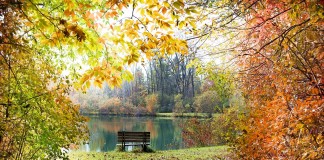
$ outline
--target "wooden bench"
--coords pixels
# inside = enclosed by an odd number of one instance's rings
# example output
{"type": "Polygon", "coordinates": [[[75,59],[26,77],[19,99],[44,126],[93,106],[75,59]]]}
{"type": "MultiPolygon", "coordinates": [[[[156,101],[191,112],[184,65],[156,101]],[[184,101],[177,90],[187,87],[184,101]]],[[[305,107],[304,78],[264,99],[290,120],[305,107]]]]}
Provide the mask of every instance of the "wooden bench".
{"type": "Polygon", "coordinates": [[[125,146],[142,146],[143,151],[145,148],[146,150],[147,145],[150,145],[150,132],[133,132],[119,131],[118,134],[118,138],[117,142],[120,143],[116,145],[121,145],[122,149],[122,151],[125,151],[125,146]]]}

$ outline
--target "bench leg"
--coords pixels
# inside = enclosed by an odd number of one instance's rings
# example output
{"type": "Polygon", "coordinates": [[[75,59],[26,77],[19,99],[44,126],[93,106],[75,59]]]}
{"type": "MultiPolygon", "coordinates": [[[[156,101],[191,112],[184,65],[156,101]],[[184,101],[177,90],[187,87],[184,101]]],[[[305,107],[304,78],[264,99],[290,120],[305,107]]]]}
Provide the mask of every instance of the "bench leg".
{"type": "Polygon", "coordinates": [[[148,145],[144,144],[142,146],[142,151],[146,152],[147,150],[147,146],[148,145]]]}
{"type": "Polygon", "coordinates": [[[125,143],[122,143],[122,150],[124,153],[125,149],[125,143]]]}

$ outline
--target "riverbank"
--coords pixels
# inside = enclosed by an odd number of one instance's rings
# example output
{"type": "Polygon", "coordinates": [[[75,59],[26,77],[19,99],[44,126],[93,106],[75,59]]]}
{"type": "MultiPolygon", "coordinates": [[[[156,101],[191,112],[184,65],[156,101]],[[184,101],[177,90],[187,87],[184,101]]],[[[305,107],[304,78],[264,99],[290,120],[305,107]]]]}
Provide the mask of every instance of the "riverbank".
{"type": "Polygon", "coordinates": [[[134,159],[143,160],[152,159],[156,160],[163,159],[171,159],[175,160],[180,159],[201,159],[199,160],[208,159],[225,159],[229,153],[229,147],[227,146],[215,146],[213,147],[209,147],[193,148],[176,150],[158,151],[154,152],[156,153],[144,153],[122,152],[118,152],[114,151],[108,152],[79,152],[77,151],[69,153],[69,156],[71,160],[101,160],[130,159],[128,160],[134,159]]]}
{"type": "Polygon", "coordinates": [[[140,117],[144,116],[157,117],[176,117],[193,118],[210,118],[211,116],[214,117],[220,114],[216,113],[212,114],[206,113],[164,113],[146,114],[137,115],[127,114],[120,115],[112,114],[104,114],[97,112],[92,112],[90,113],[83,113],[81,114],[86,116],[88,115],[95,116],[99,115],[98,116],[104,115],[110,116],[108,115],[117,116],[129,116],[140,117]]]}
{"type": "Polygon", "coordinates": [[[183,117],[194,118],[192,117],[201,118],[210,118],[212,116],[214,117],[220,114],[214,113],[216,114],[200,113],[156,113],[156,116],[159,117],[183,117]]]}

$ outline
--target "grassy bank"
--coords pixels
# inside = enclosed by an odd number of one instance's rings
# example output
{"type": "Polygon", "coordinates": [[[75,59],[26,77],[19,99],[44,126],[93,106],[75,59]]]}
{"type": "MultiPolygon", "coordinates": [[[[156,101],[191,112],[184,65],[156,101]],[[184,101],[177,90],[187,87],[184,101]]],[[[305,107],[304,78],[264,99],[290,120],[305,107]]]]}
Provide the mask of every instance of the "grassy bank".
{"type": "MultiPolygon", "coordinates": [[[[206,113],[157,113],[153,115],[151,114],[149,114],[145,115],[147,114],[137,115],[138,116],[144,116],[161,117],[184,117],[191,118],[189,117],[205,118],[209,118],[210,116],[210,114],[206,113]]],[[[92,112],[90,113],[83,113],[83,115],[105,115],[122,116],[136,116],[134,115],[122,115],[108,114],[104,114],[97,112],[92,112]]],[[[213,117],[217,116],[219,114],[215,113],[217,114],[212,114],[213,117]]]]}
{"type": "Polygon", "coordinates": [[[137,159],[141,160],[154,159],[158,160],[159,159],[170,159],[174,160],[189,159],[201,159],[199,160],[208,159],[224,159],[228,153],[228,146],[217,146],[213,147],[209,147],[195,148],[176,150],[162,151],[158,151],[154,153],[143,153],[121,152],[117,152],[113,151],[109,152],[73,152],[69,153],[69,155],[70,159],[75,160],[101,160],[130,159],[130,160],[137,159]]]}

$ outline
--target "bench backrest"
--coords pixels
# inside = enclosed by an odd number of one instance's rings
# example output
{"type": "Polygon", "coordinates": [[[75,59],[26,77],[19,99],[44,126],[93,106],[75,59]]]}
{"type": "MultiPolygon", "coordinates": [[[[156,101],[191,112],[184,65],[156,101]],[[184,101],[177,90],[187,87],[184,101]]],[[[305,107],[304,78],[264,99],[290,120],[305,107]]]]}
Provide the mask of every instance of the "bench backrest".
{"type": "Polygon", "coordinates": [[[150,132],[130,132],[120,131],[122,132],[118,132],[118,142],[141,142],[146,143],[150,142],[150,132]]]}

